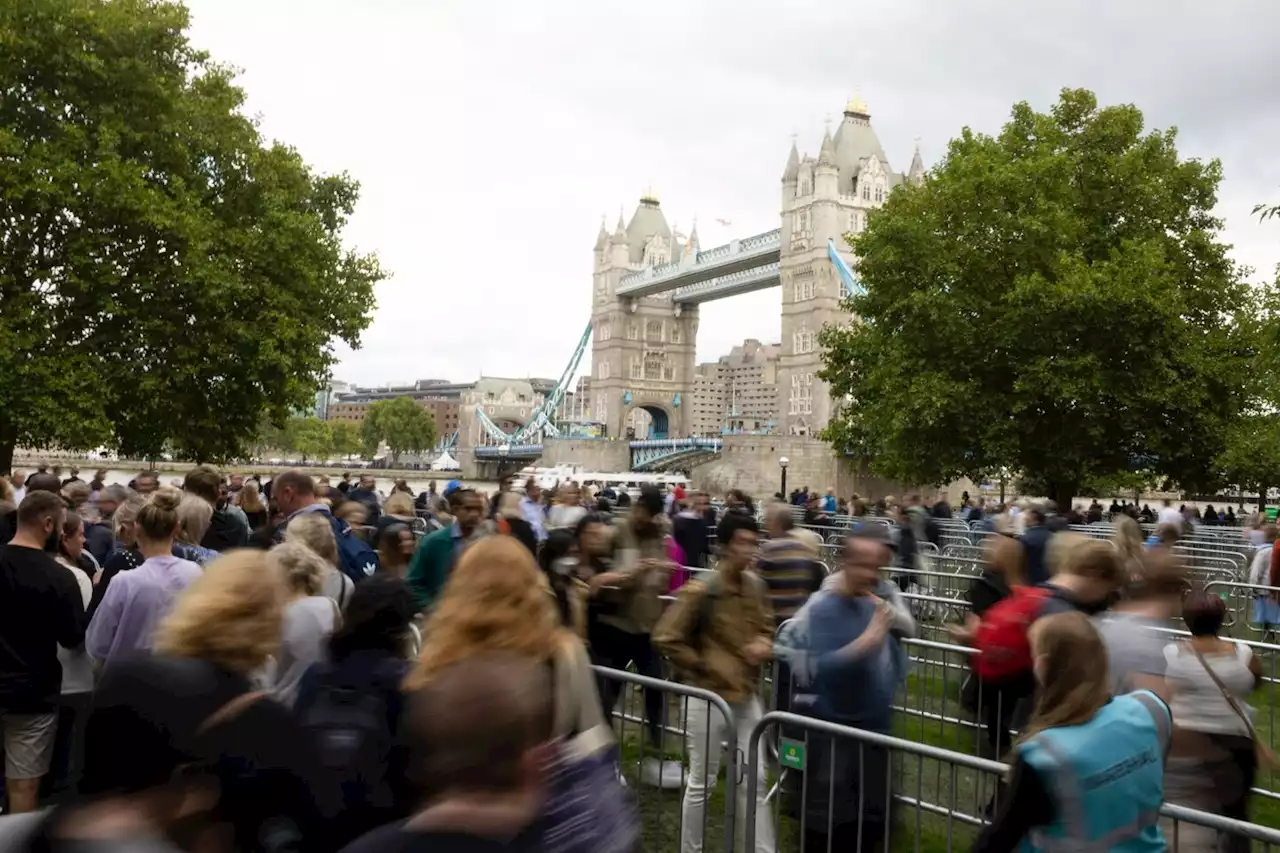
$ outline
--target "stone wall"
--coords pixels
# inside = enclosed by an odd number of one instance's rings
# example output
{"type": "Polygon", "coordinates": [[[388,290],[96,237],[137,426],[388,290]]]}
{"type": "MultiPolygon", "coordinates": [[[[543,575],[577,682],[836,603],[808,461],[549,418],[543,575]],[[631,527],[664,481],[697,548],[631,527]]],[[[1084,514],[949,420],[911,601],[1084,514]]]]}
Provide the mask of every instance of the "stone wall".
{"type": "Polygon", "coordinates": [[[543,467],[554,467],[562,465],[573,465],[584,471],[603,472],[624,472],[630,470],[630,450],[628,441],[609,439],[569,439],[546,439],[543,444],[543,453],[536,465],[543,467]]]}
{"type": "MultiPolygon", "coordinates": [[[[738,487],[758,500],[768,498],[781,489],[781,457],[788,458],[787,492],[807,486],[811,492],[825,493],[828,488],[835,488],[838,495],[848,498],[855,494],[866,497],[900,496],[912,490],[902,484],[874,477],[853,467],[845,460],[834,455],[827,444],[816,438],[792,436],[730,436],[725,438],[723,451],[719,457],[696,467],[691,472],[694,486],[717,495],[738,487]]],[[[935,493],[937,489],[925,490],[925,494],[935,493]]]]}

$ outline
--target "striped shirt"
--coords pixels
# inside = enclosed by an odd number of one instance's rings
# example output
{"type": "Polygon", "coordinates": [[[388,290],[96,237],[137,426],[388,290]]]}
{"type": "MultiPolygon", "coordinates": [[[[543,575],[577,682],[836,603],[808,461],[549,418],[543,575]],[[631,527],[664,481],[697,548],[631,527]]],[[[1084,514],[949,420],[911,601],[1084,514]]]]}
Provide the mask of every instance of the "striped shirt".
{"type": "Polygon", "coordinates": [[[776,622],[780,624],[794,616],[811,594],[819,588],[825,574],[814,549],[807,543],[790,535],[763,542],[757,562],[757,572],[767,585],[776,622]]]}

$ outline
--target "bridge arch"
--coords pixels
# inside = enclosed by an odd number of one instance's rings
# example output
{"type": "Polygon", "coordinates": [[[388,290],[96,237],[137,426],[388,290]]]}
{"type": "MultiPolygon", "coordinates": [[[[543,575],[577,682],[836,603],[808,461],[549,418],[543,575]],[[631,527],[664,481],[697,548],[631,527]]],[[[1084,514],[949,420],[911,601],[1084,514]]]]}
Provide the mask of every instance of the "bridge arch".
{"type": "Polygon", "coordinates": [[[622,420],[623,438],[629,438],[666,439],[675,437],[673,433],[676,422],[675,412],[666,404],[650,401],[639,401],[630,405],[624,410],[622,420]],[[637,410],[645,412],[650,417],[650,425],[647,436],[628,435],[630,415],[637,410]]]}

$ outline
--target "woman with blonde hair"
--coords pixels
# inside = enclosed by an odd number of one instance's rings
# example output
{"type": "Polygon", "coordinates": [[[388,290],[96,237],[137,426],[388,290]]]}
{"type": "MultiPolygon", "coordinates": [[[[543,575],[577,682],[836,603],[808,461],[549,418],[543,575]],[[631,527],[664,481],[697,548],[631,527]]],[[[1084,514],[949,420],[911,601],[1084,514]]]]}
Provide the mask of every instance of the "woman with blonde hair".
{"type": "Polygon", "coordinates": [[[1131,516],[1121,513],[1114,520],[1115,529],[1111,540],[1121,558],[1127,577],[1132,580],[1138,580],[1143,574],[1145,547],[1145,542],[1140,525],[1131,516]]]}
{"type": "MultiPolygon", "coordinates": [[[[278,570],[263,551],[239,550],[213,561],[200,578],[181,596],[155,633],[154,655],[120,658],[105,670],[96,689],[86,737],[87,751],[82,794],[145,790],[181,775],[188,780],[207,778],[207,801],[185,812],[184,825],[198,839],[202,830],[231,828],[228,849],[259,849],[267,835],[281,847],[306,848],[324,829],[321,810],[336,802],[336,793],[325,786],[318,765],[316,744],[294,721],[289,711],[254,689],[252,680],[279,647],[286,592],[278,570]]],[[[122,574],[121,581],[142,570],[122,574]]]]}
{"type": "Polygon", "coordinates": [[[1165,853],[1166,843],[1157,818],[1164,794],[1164,763],[1172,732],[1172,718],[1168,706],[1150,690],[1112,697],[1103,642],[1087,617],[1075,611],[1042,618],[1030,629],[1035,675],[1040,685],[1036,706],[1014,749],[1008,795],[1003,798],[993,823],[985,829],[974,848],[978,853],[1008,853],[1029,840],[1031,850],[1080,849],[1134,853],[1165,853]]]}
{"type": "Polygon", "coordinates": [[[176,548],[180,555],[202,566],[207,564],[219,556],[219,552],[200,545],[213,520],[213,506],[205,499],[189,492],[180,492],[180,498],[177,509],[179,520],[176,548]]]}
{"type": "Polygon", "coordinates": [[[111,583],[89,625],[86,638],[86,649],[96,661],[108,661],[120,654],[151,650],[155,628],[168,613],[178,595],[201,576],[201,567],[194,562],[174,556],[174,546],[179,527],[179,508],[183,495],[174,489],[161,489],[153,493],[139,510],[134,525],[137,546],[145,560],[138,568],[119,574],[111,583]]]}
{"type": "Polygon", "coordinates": [[[605,723],[587,652],[581,640],[562,624],[554,600],[530,552],[511,536],[494,536],[472,543],[463,553],[450,576],[439,601],[425,625],[423,647],[417,663],[406,679],[405,688],[412,691],[428,683],[439,671],[451,665],[486,652],[513,652],[548,663],[554,671],[556,733],[564,737],[572,732],[591,735],[612,744],[612,734],[605,723]]]}
{"type": "Polygon", "coordinates": [[[104,597],[111,582],[120,572],[135,569],[146,560],[138,548],[135,527],[138,512],[147,500],[142,495],[132,495],[118,505],[111,518],[112,533],[114,540],[113,549],[103,564],[101,573],[94,581],[92,599],[86,614],[91,620],[104,597]]]}
{"type": "Polygon", "coordinates": [[[324,558],[300,541],[290,540],[277,546],[268,553],[270,561],[283,577],[288,598],[285,608],[280,648],[270,682],[274,697],[288,707],[292,707],[297,698],[298,688],[304,674],[311,665],[326,659],[326,643],[341,622],[337,602],[322,594],[323,578],[332,570],[324,558]]]}
{"type": "Polygon", "coordinates": [[[301,542],[321,557],[330,569],[321,578],[322,593],[337,603],[340,609],[344,609],[354,587],[352,580],[337,568],[340,558],[336,539],[331,525],[325,513],[301,513],[290,519],[285,528],[285,540],[301,542]]]}
{"type": "Polygon", "coordinates": [[[255,480],[250,479],[245,481],[239,493],[238,505],[245,514],[251,532],[256,531],[265,526],[269,520],[269,511],[267,506],[261,499],[258,485],[255,480]]]}

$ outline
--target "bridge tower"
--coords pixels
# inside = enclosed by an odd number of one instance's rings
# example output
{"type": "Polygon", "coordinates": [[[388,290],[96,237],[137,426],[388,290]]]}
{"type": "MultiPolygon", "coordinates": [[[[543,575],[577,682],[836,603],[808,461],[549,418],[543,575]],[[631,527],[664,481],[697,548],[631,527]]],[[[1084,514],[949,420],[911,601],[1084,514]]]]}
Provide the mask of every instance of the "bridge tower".
{"type": "Polygon", "coordinates": [[[649,438],[672,438],[689,436],[692,424],[692,396],[698,313],[697,305],[674,303],[673,292],[637,298],[619,296],[616,291],[623,275],[643,268],[680,260],[686,252],[697,252],[696,226],[684,242],[668,225],[653,192],[644,194],[629,222],[624,225],[621,212],[614,232],[607,232],[603,220],[594,248],[592,312],[593,331],[589,410],[590,419],[603,425],[607,438],[627,438],[628,415],[640,408],[650,417],[649,438]]]}
{"type": "Polygon", "coordinates": [[[782,287],[782,348],[778,376],[782,431],[789,436],[815,435],[830,421],[835,407],[826,385],[816,377],[822,365],[817,335],[825,324],[846,323],[852,318],[841,308],[841,283],[828,257],[828,239],[832,239],[847,263],[855,264],[844,235],[864,230],[869,212],[882,204],[890,191],[907,180],[917,179],[918,157],[908,177],[893,172],[870,122],[869,108],[859,95],[847,102],[842,120],[833,138],[829,126],[824,133],[817,158],[801,157],[793,141],[782,178],[781,207],[780,280],[782,287]]]}

